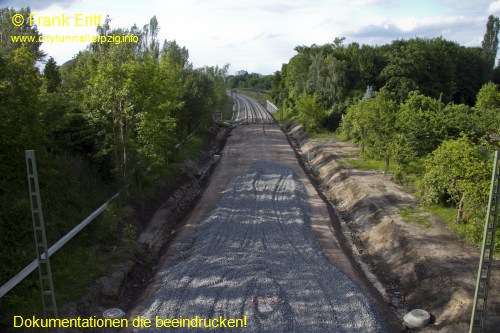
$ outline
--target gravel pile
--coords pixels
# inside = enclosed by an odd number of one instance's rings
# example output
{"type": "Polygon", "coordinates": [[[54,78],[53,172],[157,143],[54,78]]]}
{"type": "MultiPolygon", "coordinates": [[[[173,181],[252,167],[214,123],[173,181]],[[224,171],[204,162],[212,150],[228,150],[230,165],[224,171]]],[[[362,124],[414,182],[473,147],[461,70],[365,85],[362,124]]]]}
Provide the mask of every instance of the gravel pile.
{"type": "Polygon", "coordinates": [[[173,264],[159,273],[163,283],[154,295],[142,316],[153,319],[153,328],[137,329],[133,332],[158,332],[154,325],[156,316],[163,318],[220,318],[246,318],[246,327],[209,329],[177,328],[171,330],[177,332],[207,331],[214,332],[322,332],[348,333],[357,332],[385,332],[372,303],[360,288],[334,266],[330,265],[317,244],[309,222],[309,206],[305,188],[291,170],[277,164],[266,162],[258,162],[245,174],[234,178],[223,193],[216,209],[202,222],[193,241],[173,244],[182,250],[173,264]]]}

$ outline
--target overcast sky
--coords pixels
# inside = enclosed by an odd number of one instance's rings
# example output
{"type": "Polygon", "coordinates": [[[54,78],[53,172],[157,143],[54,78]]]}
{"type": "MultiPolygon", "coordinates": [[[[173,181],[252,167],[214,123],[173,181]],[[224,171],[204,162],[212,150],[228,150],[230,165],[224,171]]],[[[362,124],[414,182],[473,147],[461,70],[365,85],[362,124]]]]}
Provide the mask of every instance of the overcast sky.
{"type": "MultiPolygon", "coordinates": [[[[175,1],[155,0],[0,0],[0,7],[11,7],[18,8],[29,5],[34,13],[41,15],[64,15],[73,17],[80,13],[87,15],[98,14],[112,17],[112,28],[129,28],[135,23],[140,27],[147,23],[153,15],[157,16],[160,27],[159,39],[176,40],[179,44],[188,48],[191,61],[195,67],[230,64],[230,74],[239,69],[265,74],[273,74],[295,54],[294,47],[298,45],[324,44],[333,41],[335,37],[346,37],[346,43],[355,42],[374,45],[386,44],[396,39],[418,37],[443,37],[467,46],[480,46],[484,33],[488,15],[500,15],[500,1],[482,0],[283,0],[179,0],[175,1]]],[[[44,43],[42,48],[60,64],[70,59],[80,50],[84,49],[86,45],[82,43],[66,43],[52,44],[44,43]]],[[[79,27],[53,28],[40,26],[39,30],[43,35],[95,34],[95,27],[79,27]]]]}

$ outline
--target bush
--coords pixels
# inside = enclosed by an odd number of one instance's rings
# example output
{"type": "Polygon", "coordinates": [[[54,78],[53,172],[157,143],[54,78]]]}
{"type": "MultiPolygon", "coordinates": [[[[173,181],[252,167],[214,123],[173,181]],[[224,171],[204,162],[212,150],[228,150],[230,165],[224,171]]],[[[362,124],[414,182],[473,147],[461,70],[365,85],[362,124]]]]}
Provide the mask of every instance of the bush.
{"type": "Polygon", "coordinates": [[[458,205],[459,211],[456,222],[461,222],[462,217],[460,213],[462,209],[467,220],[472,221],[482,221],[487,202],[490,179],[490,155],[483,145],[477,145],[464,135],[458,139],[445,141],[434,151],[428,157],[425,162],[425,172],[421,184],[421,191],[424,202],[430,204],[438,203],[448,205],[458,205]]]}
{"type": "Polygon", "coordinates": [[[306,131],[315,132],[322,127],[322,125],[326,118],[326,113],[323,107],[317,103],[317,99],[315,95],[311,95],[303,94],[297,102],[298,118],[301,124],[305,127],[306,131]]]}

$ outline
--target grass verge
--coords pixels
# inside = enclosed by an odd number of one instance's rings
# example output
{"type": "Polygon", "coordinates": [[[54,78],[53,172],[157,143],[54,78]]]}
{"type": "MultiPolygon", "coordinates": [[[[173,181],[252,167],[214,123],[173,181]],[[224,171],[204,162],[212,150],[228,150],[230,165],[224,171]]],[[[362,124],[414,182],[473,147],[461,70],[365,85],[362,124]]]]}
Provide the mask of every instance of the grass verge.
{"type": "Polygon", "coordinates": [[[423,227],[424,228],[430,228],[432,225],[428,219],[428,217],[424,215],[422,215],[426,212],[421,209],[413,207],[408,207],[410,208],[401,209],[399,212],[400,216],[402,217],[404,222],[409,223],[415,223],[423,227]]]}
{"type": "Polygon", "coordinates": [[[347,158],[346,161],[348,164],[356,168],[364,170],[374,170],[388,172],[393,172],[396,170],[397,166],[394,164],[390,164],[388,168],[386,168],[385,163],[383,160],[372,159],[366,158],[357,159],[353,158],[347,158]]]}

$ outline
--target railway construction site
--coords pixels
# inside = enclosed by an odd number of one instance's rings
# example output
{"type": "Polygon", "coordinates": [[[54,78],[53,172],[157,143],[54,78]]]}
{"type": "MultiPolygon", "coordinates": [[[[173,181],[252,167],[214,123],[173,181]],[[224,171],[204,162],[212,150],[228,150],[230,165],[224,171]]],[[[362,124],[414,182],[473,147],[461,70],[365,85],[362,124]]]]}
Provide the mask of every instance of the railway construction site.
{"type": "MultiPolygon", "coordinates": [[[[339,227],[331,223],[335,216],[310,180],[285,135],[277,124],[272,123],[271,115],[253,99],[238,94],[235,122],[250,123],[233,128],[216,166],[200,199],[186,218],[178,235],[164,256],[155,278],[130,316],[159,317],[206,317],[247,318],[247,326],[241,331],[250,332],[383,332],[394,331],[394,321],[387,326],[382,318],[390,319],[389,308],[354,262],[344,243],[339,227]]],[[[136,330],[142,332],[154,331],[153,327],[136,330]]]]}
{"type": "MultiPolygon", "coordinates": [[[[416,307],[431,313],[431,323],[418,332],[467,332],[479,253],[477,249],[460,241],[436,218],[428,216],[431,229],[403,221],[398,211],[418,203],[410,194],[392,181],[390,176],[377,171],[361,170],[349,166],[344,160],[356,157],[358,147],[332,138],[308,139],[299,123],[284,129],[274,122],[270,114],[254,99],[238,94],[236,98],[232,128],[219,131],[228,138],[221,149],[210,149],[217,157],[203,186],[185,186],[174,193],[156,213],[138,238],[154,258],[151,276],[142,276],[137,273],[125,273],[117,280],[103,284],[98,292],[88,294],[87,305],[100,298],[99,304],[87,308],[86,315],[97,315],[107,307],[122,307],[129,323],[146,318],[151,324],[123,327],[122,332],[154,332],[160,329],[173,328],[180,333],[208,327],[216,331],[271,332],[399,332],[412,330],[404,325],[403,316],[416,307]],[[179,216],[179,209],[188,213],[179,216]]],[[[498,324],[499,294],[494,288],[491,293],[486,328],[490,330],[498,324]]],[[[498,271],[493,271],[492,286],[500,284],[498,271]]],[[[75,316],[78,311],[62,312],[75,316]]]]}

